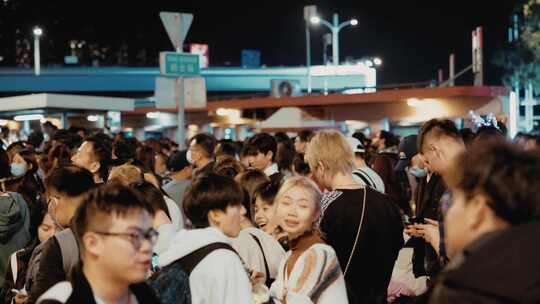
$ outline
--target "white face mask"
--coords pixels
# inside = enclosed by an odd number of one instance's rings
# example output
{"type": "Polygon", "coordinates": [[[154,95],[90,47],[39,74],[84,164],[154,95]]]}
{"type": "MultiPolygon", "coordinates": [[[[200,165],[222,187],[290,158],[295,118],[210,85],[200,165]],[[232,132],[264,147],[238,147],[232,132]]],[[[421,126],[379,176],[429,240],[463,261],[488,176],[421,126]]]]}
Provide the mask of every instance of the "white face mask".
{"type": "Polygon", "coordinates": [[[414,167],[412,167],[409,169],[409,173],[415,177],[418,178],[422,178],[426,176],[427,176],[428,170],[424,168],[414,167]]]}
{"type": "Polygon", "coordinates": [[[195,165],[195,161],[194,161],[192,153],[190,149],[189,148],[186,154],[186,158],[188,162],[192,165],[195,165]]]}
{"type": "Polygon", "coordinates": [[[12,175],[16,177],[24,176],[26,174],[27,170],[27,165],[24,163],[11,163],[10,170],[12,175]]]}

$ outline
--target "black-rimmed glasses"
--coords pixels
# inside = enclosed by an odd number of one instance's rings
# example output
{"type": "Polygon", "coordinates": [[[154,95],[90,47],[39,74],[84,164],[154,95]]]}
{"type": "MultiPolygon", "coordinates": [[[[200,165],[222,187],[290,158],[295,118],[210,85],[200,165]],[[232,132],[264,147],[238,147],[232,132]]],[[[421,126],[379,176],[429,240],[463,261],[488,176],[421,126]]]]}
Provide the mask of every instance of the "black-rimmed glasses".
{"type": "Polygon", "coordinates": [[[118,237],[126,239],[133,245],[134,249],[138,251],[141,247],[144,240],[146,240],[150,242],[153,247],[156,244],[159,233],[155,229],[151,228],[145,232],[139,231],[141,232],[123,233],[106,232],[100,231],[91,231],[100,235],[118,237]]]}

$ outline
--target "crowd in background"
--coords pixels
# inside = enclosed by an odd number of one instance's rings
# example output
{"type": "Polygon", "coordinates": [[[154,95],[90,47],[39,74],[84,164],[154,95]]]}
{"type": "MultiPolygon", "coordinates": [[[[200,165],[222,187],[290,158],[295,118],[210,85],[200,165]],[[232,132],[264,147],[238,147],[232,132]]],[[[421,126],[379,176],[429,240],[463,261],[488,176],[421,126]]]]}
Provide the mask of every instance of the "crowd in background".
{"type": "Polygon", "coordinates": [[[540,301],[538,265],[540,227],[539,220],[540,163],[540,138],[522,133],[510,140],[503,125],[484,125],[475,130],[458,128],[451,120],[435,119],[426,122],[417,134],[401,138],[385,130],[368,137],[360,131],[348,137],[335,130],[300,131],[292,139],[287,133],[259,133],[243,141],[219,140],[209,133],[200,133],[186,141],[187,150],[169,139],[139,141],[119,134],[114,138],[101,132],[90,132],[83,128],[58,129],[48,122],[23,141],[12,141],[4,128],[1,133],[0,164],[0,282],[4,303],[438,303],[536,303],[540,301]]]}

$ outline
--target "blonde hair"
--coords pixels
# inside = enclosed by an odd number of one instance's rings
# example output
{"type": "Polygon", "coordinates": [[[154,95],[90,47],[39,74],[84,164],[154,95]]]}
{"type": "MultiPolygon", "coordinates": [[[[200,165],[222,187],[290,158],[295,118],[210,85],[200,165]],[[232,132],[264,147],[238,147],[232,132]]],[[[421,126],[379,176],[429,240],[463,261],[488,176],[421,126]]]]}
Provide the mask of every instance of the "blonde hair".
{"type": "Polygon", "coordinates": [[[331,130],[324,130],[317,133],[308,144],[306,151],[305,158],[314,174],[319,163],[323,164],[327,173],[332,177],[340,173],[349,174],[353,169],[353,152],[345,137],[337,131],[331,130]]]}
{"type": "Polygon", "coordinates": [[[133,165],[127,164],[123,164],[123,165],[115,167],[110,171],[109,178],[110,180],[114,180],[120,183],[125,186],[128,186],[133,183],[142,182],[144,179],[141,169],[133,165]]]}
{"type": "MultiPolygon", "coordinates": [[[[287,178],[276,195],[275,201],[278,205],[285,194],[292,189],[297,187],[302,189],[309,193],[315,203],[316,212],[320,215],[321,209],[321,205],[322,193],[316,184],[310,179],[306,177],[301,176],[295,177],[287,178]]],[[[315,220],[315,226],[318,222],[318,219],[315,220]]],[[[313,229],[317,229],[316,225],[313,229]]]]}

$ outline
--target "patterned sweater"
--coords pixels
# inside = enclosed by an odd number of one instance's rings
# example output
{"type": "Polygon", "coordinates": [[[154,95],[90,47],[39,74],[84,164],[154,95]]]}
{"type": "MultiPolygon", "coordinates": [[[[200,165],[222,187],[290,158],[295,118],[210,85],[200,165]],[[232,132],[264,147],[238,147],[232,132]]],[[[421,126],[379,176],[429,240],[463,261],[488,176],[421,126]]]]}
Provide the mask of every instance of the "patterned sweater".
{"type": "Polygon", "coordinates": [[[270,293],[275,302],[280,303],[298,304],[311,303],[348,303],[346,288],[344,278],[335,252],[331,247],[321,242],[317,241],[319,238],[313,235],[305,235],[290,243],[292,250],[288,251],[281,263],[276,281],[271,286],[270,293]]]}

